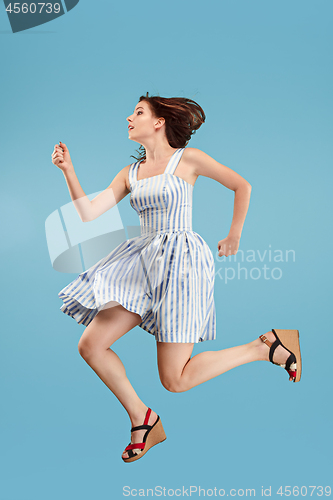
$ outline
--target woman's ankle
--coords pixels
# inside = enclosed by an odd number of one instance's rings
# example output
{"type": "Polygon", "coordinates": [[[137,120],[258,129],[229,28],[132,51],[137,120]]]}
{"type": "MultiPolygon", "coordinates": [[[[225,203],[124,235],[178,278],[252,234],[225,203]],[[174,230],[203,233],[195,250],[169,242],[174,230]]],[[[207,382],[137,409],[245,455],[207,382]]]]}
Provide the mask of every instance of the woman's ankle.
{"type": "Polygon", "coordinates": [[[251,346],[255,353],[255,358],[258,360],[268,361],[268,356],[269,350],[265,344],[264,344],[260,338],[257,338],[249,344],[251,346]]]}
{"type": "Polygon", "coordinates": [[[148,410],[148,407],[143,403],[133,408],[128,414],[131,421],[132,425],[139,425],[136,423],[140,422],[143,423],[143,421],[148,410]]]}

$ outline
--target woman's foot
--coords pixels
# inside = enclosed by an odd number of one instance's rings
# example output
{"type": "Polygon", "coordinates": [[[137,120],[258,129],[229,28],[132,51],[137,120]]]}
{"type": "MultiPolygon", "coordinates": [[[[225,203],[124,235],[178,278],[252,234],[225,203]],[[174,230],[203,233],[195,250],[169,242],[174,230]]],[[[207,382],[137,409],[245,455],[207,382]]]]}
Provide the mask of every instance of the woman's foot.
{"type": "MultiPolygon", "coordinates": [[[[147,431],[144,429],[140,430],[134,431],[131,434],[131,444],[142,443],[144,436],[147,431]]],[[[143,414],[139,414],[131,421],[132,427],[143,425],[148,408],[148,407],[141,413],[143,414]]],[[[152,425],[157,421],[158,415],[152,410],[148,420],[148,425],[152,425]]],[[[137,454],[141,453],[143,451],[140,448],[136,449],[134,448],[132,451],[137,454]]],[[[130,458],[127,451],[122,454],[122,458],[130,458]]]]}
{"type": "MultiPolygon", "coordinates": [[[[274,363],[281,365],[285,365],[286,362],[290,355],[290,352],[282,346],[278,345],[273,354],[273,359],[274,363]]],[[[270,347],[260,339],[256,339],[262,344],[260,346],[258,342],[258,347],[261,353],[261,359],[269,361],[269,355],[270,347]]],[[[276,337],[272,331],[269,331],[264,334],[268,341],[272,343],[276,342],[276,337]]],[[[293,378],[290,374],[289,381],[293,381],[293,378]]]]}

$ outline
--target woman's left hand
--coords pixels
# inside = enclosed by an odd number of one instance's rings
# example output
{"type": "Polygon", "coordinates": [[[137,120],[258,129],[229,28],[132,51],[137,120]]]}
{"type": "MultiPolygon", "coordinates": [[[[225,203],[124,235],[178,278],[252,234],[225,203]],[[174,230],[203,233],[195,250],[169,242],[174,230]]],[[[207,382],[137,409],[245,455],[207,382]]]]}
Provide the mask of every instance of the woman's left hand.
{"type": "Polygon", "coordinates": [[[218,242],[218,248],[219,252],[218,253],[219,256],[227,256],[234,255],[237,253],[239,246],[240,238],[228,236],[228,237],[218,242]]]}

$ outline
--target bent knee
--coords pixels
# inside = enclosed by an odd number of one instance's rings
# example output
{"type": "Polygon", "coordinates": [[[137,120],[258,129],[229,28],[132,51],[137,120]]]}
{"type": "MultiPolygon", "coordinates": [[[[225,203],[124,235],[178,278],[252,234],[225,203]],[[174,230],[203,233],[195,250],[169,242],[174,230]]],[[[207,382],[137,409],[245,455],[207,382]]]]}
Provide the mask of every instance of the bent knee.
{"type": "Polygon", "coordinates": [[[168,378],[167,379],[161,378],[160,379],[162,384],[164,388],[170,392],[179,393],[177,392],[182,392],[186,389],[183,388],[183,384],[181,384],[180,380],[168,378]]]}
{"type": "Polygon", "coordinates": [[[81,337],[78,344],[78,350],[82,358],[86,360],[90,359],[93,355],[96,349],[95,348],[91,342],[86,338],[81,337]]]}

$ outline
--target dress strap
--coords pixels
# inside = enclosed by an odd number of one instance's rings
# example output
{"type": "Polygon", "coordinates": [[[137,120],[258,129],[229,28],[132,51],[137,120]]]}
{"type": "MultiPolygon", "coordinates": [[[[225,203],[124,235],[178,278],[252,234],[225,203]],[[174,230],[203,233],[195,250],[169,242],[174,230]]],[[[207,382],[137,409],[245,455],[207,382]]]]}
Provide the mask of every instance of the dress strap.
{"type": "Polygon", "coordinates": [[[164,173],[166,173],[173,174],[175,171],[183,153],[185,149],[186,148],[180,148],[176,151],[175,151],[168,164],[166,168],[164,173]]]}
{"type": "Polygon", "coordinates": [[[132,192],[135,183],[136,181],[136,172],[139,161],[135,162],[130,165],[129,172],[128,177],[129,175],[129,182],[132,192]]]}

